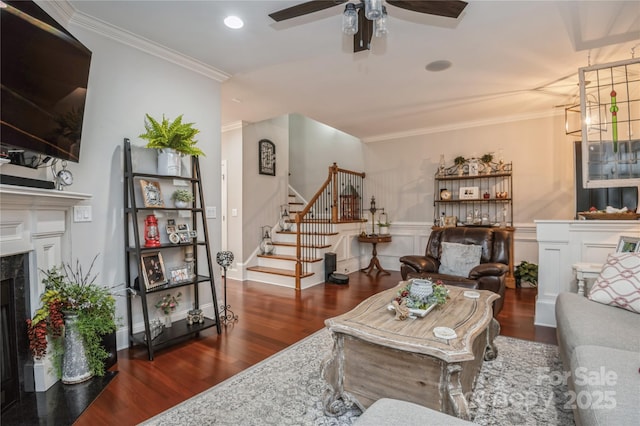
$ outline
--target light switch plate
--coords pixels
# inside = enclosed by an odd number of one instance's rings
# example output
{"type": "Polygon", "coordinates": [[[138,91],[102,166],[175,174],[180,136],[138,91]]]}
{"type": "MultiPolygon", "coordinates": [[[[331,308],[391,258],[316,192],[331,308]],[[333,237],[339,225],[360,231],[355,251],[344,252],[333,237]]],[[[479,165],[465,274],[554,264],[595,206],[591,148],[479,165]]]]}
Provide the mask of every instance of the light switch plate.
{"type": "Polygon", "coordinates": [[[217,210],[215,206],[207,206],[205,212],[206,218],[211,219],[215,219],[217,216],[217,210]]]}
{"type": "Polygon", "coordinates": [[[74,222],[92,222],[92,209],[90,205],[77,205],[79,206],[74,206],[73,210],[74,214],[73,219],[74,222]]]}

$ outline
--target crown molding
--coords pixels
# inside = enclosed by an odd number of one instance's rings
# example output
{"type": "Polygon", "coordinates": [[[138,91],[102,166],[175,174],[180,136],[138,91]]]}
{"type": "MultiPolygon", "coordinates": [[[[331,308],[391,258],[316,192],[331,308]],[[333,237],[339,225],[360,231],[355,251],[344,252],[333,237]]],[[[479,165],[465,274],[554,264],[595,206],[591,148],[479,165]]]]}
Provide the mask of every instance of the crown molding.
{"type": "Polygon", "coordinates": [[[243,121],[236,121],[223,125],[221,128],[221,133],[223,133],[235,130],[241,129],[247,124],[243,121]]]}
{"type": "Polygon", "coordinates": [[[110,39],[175,64],[221,83],[229,79],[230,75],[216,68],[145,38],[76,10],[67,0],[51,1],[36,0],[36,3],[66,27],[72,24],[110,39]]]}
{"type": "Polygon", "coordinates": [[[61,1],[56,1],[34,0],[35,3],[58,22],[66,28],[75,12],[75,10],[71,4],[67,0],[61,1]]]}
{"type": "Polygon", "coordinates": [[[550,110],[552,111],[529,114],[517,115],[473,121],[462,122],[450,125],[409,130],[404,132],[391,133],[378,135],[360,139],[364,143],[378,142],[425,135],[452,131],[485,126],[515,122],[534,119],[545,118],[564,114],[564,110],[560,111],[556,110],[550,110]]]}

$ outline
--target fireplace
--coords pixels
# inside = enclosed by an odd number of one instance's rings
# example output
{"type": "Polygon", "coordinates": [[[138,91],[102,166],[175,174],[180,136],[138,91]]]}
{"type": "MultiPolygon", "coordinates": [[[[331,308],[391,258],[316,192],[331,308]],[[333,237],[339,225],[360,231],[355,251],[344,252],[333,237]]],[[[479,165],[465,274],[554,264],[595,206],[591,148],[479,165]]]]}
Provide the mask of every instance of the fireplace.
{"type": "Polygon", "coordinates": [[[5,396],[9,405],[11,389],[14,389],[17,380],[18,390],[43,392],[57,382],[49,357],[34,362],[29,354],[25,320],[37,309],[40,295],[44,289],[41,272],[60,265],[63,261],[69,261],[71,250],[71,241],[70,234],[72,206],[84,200],[90,199],[91,195],[51,190],[5,185],[0,185],[0,256],[2,263],[2,382],[2,407],[5,408],[5,396]],[[5,368],[17,371],[15,377],[10,377],[5,386],[5,368]],[[5,305],[5,301],[9,299],[10,303],[5,305]]]}
{"type": "Polygon", "coordinates": [[[1,377],[2,412],[19,400],[20,390],[33,390],[33,379],[28,377],[25,384],[24,367],[30,360],[26,330],[26,324],[23,319],[28,317],[28,293],[24,291],[28,280],[28,254],[19,254],[4,257],[0,259],[1,311],[0,325],[1,329],[1,357],[0,361],[1,377]]]}

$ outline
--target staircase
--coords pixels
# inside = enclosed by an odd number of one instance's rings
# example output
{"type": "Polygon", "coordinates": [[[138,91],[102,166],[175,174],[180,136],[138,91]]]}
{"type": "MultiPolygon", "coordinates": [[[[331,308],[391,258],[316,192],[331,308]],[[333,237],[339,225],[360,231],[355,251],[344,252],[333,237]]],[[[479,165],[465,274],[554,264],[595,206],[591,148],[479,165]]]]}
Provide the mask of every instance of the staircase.
{"type": "Polygon", "coordinates": [[[299,290],[324,282],[324,254],[333,251],[336,244],[340,241],[343,234],[356,232],[361,222],[366,221],[359,216],[362,209],[362,190],[364,174],[341,169],[334,163],[329,169],[329,177],[307,205],[299,201],[295,195],[289,195],[289,208],[291,229],[285,231],[279,225],[272,230],[271,238],[274,246],[273,254],[257,254],[257,265],[246,268],[247,279],[295,288],[299,290]]]}

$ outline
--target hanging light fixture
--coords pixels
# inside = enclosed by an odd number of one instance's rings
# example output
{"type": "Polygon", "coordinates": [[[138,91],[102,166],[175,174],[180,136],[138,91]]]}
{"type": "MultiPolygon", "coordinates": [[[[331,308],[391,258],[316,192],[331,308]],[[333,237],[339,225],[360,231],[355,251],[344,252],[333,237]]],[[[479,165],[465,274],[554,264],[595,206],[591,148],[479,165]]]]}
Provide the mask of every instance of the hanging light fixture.
{"type": "MultiPolygon", "coordinates": [[[[376,37],[383,37],[388,34],[387,19],[387,14],[386,7],[382,5],[382,0],[360,0],[360,3],[347,3],[343,14],[342,31],[347,35],[354,35],[361,31],[359,20],[359,11],[364,8],[364,18],[373,22],[375,28],[373,32],[376,37]]],[[[366,27],[365,23],[360,25],[366,27]]]]}
{"type": "Polygon", "coordinates": [[[369,20],[374,21],[380,19],[383,15],[383,11],[382,0],[364,0],[365,8],[365,17],[369,20]]]}
{"type": "MultiPolygon", "coordinates": [[[[607,132],[607,121],[602,118],[606,116],[594,94],[587,94],[585,99],[584,112],[584,123],[585,127],[589,133],[594,132],[607,132]]],[[[580,136],[582,132],[583,117],[581,103],[576,103],[565,108],[565,134],[580,136]]]]}
{"type": "Polygon", "coordinates": [[[387,19],[387,14],[386,7],[382,5],[382,13],[381,17],[374,21],[375,26],[374,36],[378,38],[384,37],[388,34],[387,19]]]}
{"type": "Polygon", "coordinates": [[[358,14],[356,9],[356,5],[349,3],[345,6],[345,10],[343,14],[343,21],[342,28],[343,32],[347,35],[355,35],[358,31],[358,14]]]}

